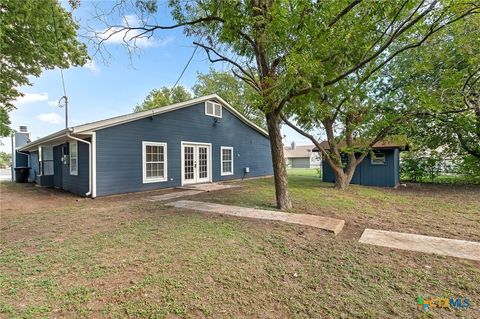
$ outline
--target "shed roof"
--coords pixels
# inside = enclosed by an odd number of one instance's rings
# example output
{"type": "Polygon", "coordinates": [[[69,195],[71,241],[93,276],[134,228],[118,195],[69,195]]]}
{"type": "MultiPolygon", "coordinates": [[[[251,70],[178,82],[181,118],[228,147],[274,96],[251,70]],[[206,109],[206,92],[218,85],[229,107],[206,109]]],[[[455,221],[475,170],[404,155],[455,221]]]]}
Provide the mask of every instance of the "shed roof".
{"type": "MultiPolygon", "coordinates": [[[[408,147],[407,143],[402,143],[390,141],[386,141],[384,140],[378,142],[374,144],[372,148],[375,149],[393,149],[395,148],[404,149],[408,147]]],[[[328,141],[323,141],[319,144],[326,150],[330,149],[330,147],[328,143],[328,141]]],[[[343,148],[346,147],[346,143],[344,140],[338,143],[339,148],[343,148]]],[[[355,141],[355,147],[359,147],[363,146],[361,142],[359,141],[355,141]]],[[[316,146],[313,150],[314,152],[318,152],[319,151],[317,147],[316,146]]]]}
{"type": "Polygon", "coordinates": [[[314,145],[299,145],[301,146],[296,145],[294,148],[290,147],[284,147],[284,156],[288,158],[301,158],[310,157],[312,152],[314,148],[314,145]]]}
{"type": "Polygon", "coordinates": [[[268,137],[268,133],[263,129],[248,119],[239,112],[219,96],[216,94],[212,94],[178,103],[149,110],[136,113],[131,113],[119,116],[71,127],[67,129],[64,129],[36,140],[17,149],[20,151],[29,151],[39,146],[55,142],[66,138],[67,131],[72,134],[87,135],[101,129],[122,124],[160,114],[169,112],[201,103],[211,100],[221,103],[226,108],[234,115],[246,124],[254,129],[264,136],[268,137]]]}

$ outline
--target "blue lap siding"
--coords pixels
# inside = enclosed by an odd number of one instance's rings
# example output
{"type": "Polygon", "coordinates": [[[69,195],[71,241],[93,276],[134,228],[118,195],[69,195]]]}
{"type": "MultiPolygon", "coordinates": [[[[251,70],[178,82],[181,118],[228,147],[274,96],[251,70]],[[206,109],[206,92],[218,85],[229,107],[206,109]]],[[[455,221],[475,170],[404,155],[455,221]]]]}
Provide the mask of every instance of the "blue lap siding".
{"type": "MultiPolygon", "coordinates": [[[[399,149],[394,149],[378,150],[381,152],[385,153],[385,164],[381,165],[376,165],[371,163],[371,157],[367,156],[357,167],[351,182],[353,184],[357,184],[369,186],[392,187],[397,186],[400,180],[399,163],[399,149]]],[[[325,182],[335,182],[335,176],[332,170],[326,161],[322,161],[322,180],[325,182]]]]}
{"type": "Polygon", "coordinates": [[[215,124],[214,117],[205,115],[205,103],[195,105],[173,111],[99,130],[96,133],[96,168],[97,196],[163,188],[181,186],[181,142],[211,143],[212,165],[212,180],[217,181],[247,177],[262,176],[272,174],[272,167],[269,139],[243,122],[224,107],[222,116],[215,124]],[[142,156],[142,141],[167,143],[167,169],[168,181],[152,183],[143,183],[142,156]],[[220,146],[233,146],[234,175],[221,176],[220,167],[220,146]],[[244,171],[247,166],[251,172],[245,175],[244,171]]]}

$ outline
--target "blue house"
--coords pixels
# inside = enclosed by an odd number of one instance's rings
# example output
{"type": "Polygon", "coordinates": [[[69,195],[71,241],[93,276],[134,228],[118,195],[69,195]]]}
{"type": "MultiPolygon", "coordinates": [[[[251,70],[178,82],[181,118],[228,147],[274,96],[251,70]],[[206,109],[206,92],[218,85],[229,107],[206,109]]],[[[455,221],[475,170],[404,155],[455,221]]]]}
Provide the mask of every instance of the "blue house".
{"type": "MultiPolygon", "coordinates": [[[[372,147],[372,151],[356,168],[351,183],[368,186],[395,187],[400,184],[400,151],[405,149],[406,145],[382,141],[377,143],[372,147]]],[[[323,159],[322,164],[322,180],[325,182],[335,183],[335,176],[333,171],[327,162],[323,159]]],[[[328,142],[324,141],[320,144],[324,149],[328,150],[329,148],[328,142]]],[[[348,161],[346,156],[342,156],[342,161],[346,164],[348,161]]]]}
{"type": "Polygon", "coordinates": [[[267,132],[247,119],[217,95],[211,95],[151,110],[116,117],[65,129],[18,147],[15,152],[22,164],[29,163],[29,180],[41,186],[48,186],[66,190],[79,195],[91,197],[182,186],[199,183],[204,183],[268,175],[272,175],[272,165],[269,140],[267,132]]]}

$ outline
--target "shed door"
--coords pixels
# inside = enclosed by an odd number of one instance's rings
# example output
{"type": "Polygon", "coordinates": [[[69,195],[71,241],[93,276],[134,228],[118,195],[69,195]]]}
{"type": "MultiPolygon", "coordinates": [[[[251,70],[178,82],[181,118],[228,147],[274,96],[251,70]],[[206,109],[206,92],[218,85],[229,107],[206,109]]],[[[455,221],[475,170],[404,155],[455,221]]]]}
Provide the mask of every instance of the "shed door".
{"type": "Polygon", "coordinates": [[[211,146],[208,144],[198,144],[182,143],[182,184],[189,184],[211,182],[211,146]]]}

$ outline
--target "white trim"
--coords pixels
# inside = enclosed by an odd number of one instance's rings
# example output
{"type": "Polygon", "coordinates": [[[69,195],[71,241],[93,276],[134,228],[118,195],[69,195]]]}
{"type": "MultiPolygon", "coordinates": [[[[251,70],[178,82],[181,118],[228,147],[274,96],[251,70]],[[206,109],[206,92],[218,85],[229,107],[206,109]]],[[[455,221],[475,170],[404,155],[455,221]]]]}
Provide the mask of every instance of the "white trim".
{"type": "Polygon", "coordinates": [[[221,176],[227,176],[234,175],[234,151],[233,147],[229,146],[221,146],[220,149],[220,166],[221,172],[220,170],[221,176]],[[231,172],[223,172],[223,161],[224,163],[223,156],[223,150],[230,150],[231,152],[231,172]]]}
{"type": "Polygon", "coordinates": [[[70,175],[78,176],[78,160],[79,156],[78,151],[78,142],[76,141],[69,141],[69,171],[70,175]],[[72,146],[75,145],[76,152],[75,161],[76,165],[75,170],[72,170],[72,146]]]}
{"type": "MultiPolygon", "coordinates": [[[[209,176],[208,182],[212,182],[213,178],[212,161],[212,143],[193,142],[185,141],[181,141],[181,184],[182,186],[186,185],[184,179],[184,145],[193,145],[208,146],[209,148],[209,171],[208,178],[209,176]]],[[[193,183],[187,183],[189,185],[193,183]]]]}
{"type": "Polygon", "coordinates": [[[91,197],[94,198],[96,197],[97,184],[96,183],[96,136],[96,132],[92,132],[91,143],[91,154],[88,155],[90,155],[92,159],[92,163],[91,167],[92,171],[91,174],[92,182],[91,180],[92,190],[91,197]]]}
{"type": "Polygon", "coordinates": [[[108,119],[98,121],[77,126],[72,128],[73,133],[82,133],[102,129],[108,127],[117,125],[143,118],[147,118],[156,115],[191,106],[210,100],[214,100],[218,102],[228,109],[228,110],[245,123],[253,128],[268,138],[268,134],[265,130],[249,120],[224,100],[216,94],[215,94],[205,96],[159,108],[140,112],[123,115],[108,119]]]}
{"type": "Polygon", "coordinates": [[[145,118],[198,104],[210,100],[215,100],[222,104],[222,110],[224,106],[234,115],[246,124],[268,138],[268,134],[265,130],[249,120],[224,100],[216,94],[212,94],[183,102],[151,110],[123,115],[107,119],[84,124],[62,130],[36,140],[18,148],[21,151],[29,151],[35,148],[34,147],[45,143],[49,143],[58,140],[58,145],[64,142],[68,131],[73,134],[90,134],[94,131],[140,119],[145,118]]]}
{"type": "Polygon", "coordinates": [[[158,142],[142,141],[142,180],[144,184],[146,183],[150,183],[163,182],[168,181],[168,164],[167,147],[167,143],[163,142],[158,142]],[[164,157],[164,162],[163,160],[164,168],[164,176],[160,178],[159,177],[155,178],[147,178],[146,173],[146,146],[161,146],[163,147],[164,157]]]}
{"type": "Polygon", "coordinates": [[[378,163],[374,162],[374,158],[371,156],[370,155],[371,165],[386,165],[386,154],[385,152],[373,152],[373,155],[376,157],[375,153],[378,154],[382,154],[383,156],[383,163],[378,163]]]}
{"type": "Polygon", "coordinates": [[[222,118],[223,112],[222,108],[222,104],[209,100],[210,101],[205,101],[205,115],[213,117],[222,118]],[[208,108],[207,106],[209,103],[212,104],[213,110],[212,108],[213,113],[208,113],[208,108]],[[218,107],[220,108],[220,115],[216,115],[215,108],[218,107]]]}

